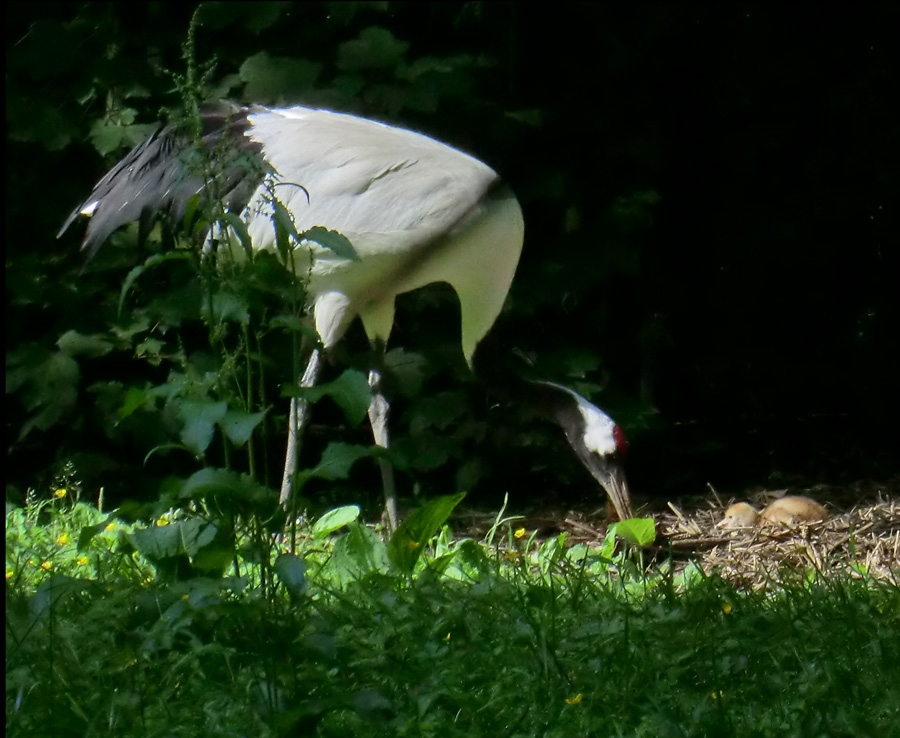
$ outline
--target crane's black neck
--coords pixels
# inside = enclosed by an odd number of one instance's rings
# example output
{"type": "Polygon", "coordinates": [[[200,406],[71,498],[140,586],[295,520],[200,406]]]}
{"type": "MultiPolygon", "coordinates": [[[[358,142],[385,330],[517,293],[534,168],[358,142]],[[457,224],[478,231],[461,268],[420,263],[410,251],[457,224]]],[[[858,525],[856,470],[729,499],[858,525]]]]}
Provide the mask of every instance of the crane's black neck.
{"type": "Polygon", "coordinates": [[[478,344],[472,358],[472,370],[490,393],[503,401],[525,407],[545,419],[555,423],[563,429],[570,444],[579,452],[578,446],[584,432],[584,419],[579,411],[576,396],[558,385],[524,378],[526,368],[505,345],[495,327],[478,344]]]}
{"type": "Polygon", "coordinates": [[[579,460],[606,491],[620,519],[624,520],[633,517],[627,483],[622,466],[625,449],[625,440],[620,428],[601,410],[573,391],[558,384],[524,379],[521,374],[510,366],[513,355],[505,349],[494,328],[478,345],[472,358],[473,371],[491,392],[502,399],[520,404],[560,426],[579,460]]]}

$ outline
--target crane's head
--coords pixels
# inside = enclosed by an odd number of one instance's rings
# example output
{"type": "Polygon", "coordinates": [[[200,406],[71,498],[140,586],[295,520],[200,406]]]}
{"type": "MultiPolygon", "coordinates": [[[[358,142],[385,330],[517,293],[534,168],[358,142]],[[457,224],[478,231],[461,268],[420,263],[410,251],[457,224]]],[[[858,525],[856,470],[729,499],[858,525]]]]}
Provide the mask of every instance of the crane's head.
{"type": "Polygon", "coordinates": [[[578,393],[564,386],[540,381],[538,385],[556,390],[559,401],[554,413],[558,422],[562,427],[570,444],[584,465],[606,491],[620,519],[624,520],[633,517],[623,465],[627,444],[623,430],[609,416],[578,393]]]}
{"type": "Polygon", "coordinates": [[[496,333],[492,331],[478,346],[472,361],[472,367],[476,374],[494,394],[509,401],[521,404],[561,427],[578,458],[607,493],[620,519],[624,520],[633,517],[623,466],[627,445],[623,431],[609,416],[578,393],[562,385],[550,382],[523,379],[518,372],[507,367],[508,352],[498,352],[499,342],[496,333]]]}

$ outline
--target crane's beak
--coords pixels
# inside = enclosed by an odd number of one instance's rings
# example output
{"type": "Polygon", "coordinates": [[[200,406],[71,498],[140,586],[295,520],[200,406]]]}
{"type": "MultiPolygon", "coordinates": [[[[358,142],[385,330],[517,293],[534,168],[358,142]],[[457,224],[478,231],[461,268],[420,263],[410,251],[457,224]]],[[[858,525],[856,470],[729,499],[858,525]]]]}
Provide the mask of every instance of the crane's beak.
{"type": "Polygon", "coordinates": [[[596,461],[590,464],[589,469],[594,477],[606,491],[613,505],[620,520],[624,520],[634,517],[630,502],[630,495],[623,468],[617,459],[600,459],[595,455],[596,461]]]}

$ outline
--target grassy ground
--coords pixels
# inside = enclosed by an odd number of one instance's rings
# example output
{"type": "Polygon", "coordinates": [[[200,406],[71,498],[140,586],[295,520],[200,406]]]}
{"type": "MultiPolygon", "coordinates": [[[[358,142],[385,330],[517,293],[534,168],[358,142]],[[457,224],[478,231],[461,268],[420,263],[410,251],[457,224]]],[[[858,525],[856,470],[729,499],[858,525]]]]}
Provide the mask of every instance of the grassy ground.
{"type": "MultiPolygon", "coordinates": [[[[612,536],[599,551],[555,538],[540,545],[500,525],[491,544],[455,541],[446,529],[410,567],[348,511],[304,533],[296,556],[284,555],[272,565],[252,564],[251,548],[222,578],[155,568],[131,545],[143,535],[81,503],[70,507],[55,503],[7,513],[7,732],[21,736],[898,736],[900,726],[900,588],[864,578],[791,571],[766,591],[740,592],[723,580],[691,568],[679,577],[642,569],[638,555],[614,547],[612,536]]],[[[188,551],[187,527],[174,525],[188,551]]]]}

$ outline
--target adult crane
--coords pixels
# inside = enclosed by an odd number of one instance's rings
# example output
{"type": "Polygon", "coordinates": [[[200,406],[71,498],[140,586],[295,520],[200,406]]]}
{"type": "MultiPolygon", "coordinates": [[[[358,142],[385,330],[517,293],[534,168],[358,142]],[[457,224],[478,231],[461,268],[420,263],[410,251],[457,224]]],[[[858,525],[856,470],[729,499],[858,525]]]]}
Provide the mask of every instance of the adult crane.
{"type": "MultiPolygon", "coordinates": [[[[462,352],[478,377],[504,399],[522,403],[561,426],[570,445],[593,477],[605,488],[621,520],[632,516],[622,464],[626,446],[622,431],[609,416],[573,390],[554,383],[527,381],[508,371],[482,341],[497,318],[511,284],[523,244],[524,227],[520,203],[492,169],[477,159],[422,134],[355,116],[305,107],[272,109],[217,103],[200,108],[201,146],[222,161],[211,177],[189,166],[190,138],[182,127],[164,124],[123,158],[96,186],[85,202],[74,210],[59,235],[80,215],[91,216],[81,248],[91,256],[120,225],[140,220],[142,232],[162,213],[179,223],[191,197],[211,186],[229,211],[241,213],[254,249],[276,250],[276,233],[272,225],[276,200],[290,215],[299,234],[319,225],[347,237],[356,253],[341,255],[310,240],[293,244],[296,265],[300,265],[322,347],[327,350],[340,340],[350,323],[358,316],[371,343],[381,352],[392,330],[395,296],[434,282],[447,282],[454,288],[460,303],[462,352]]],[[[281,502],[289,500],[299,437],[306,419],[306,404],[293,399],[281,502]]],[[[379,370],[373,369],[368,380],[373,391],[369,414],[376,443],[388,447],[388,404],[381,391],[379,370]]],[[[396,528],[397,516],[391,467],[381,458],[389,525],[396,528]]],[[[317,348],[312,354],[300,384],[314,386],[322,361],[317,348]]]]}

